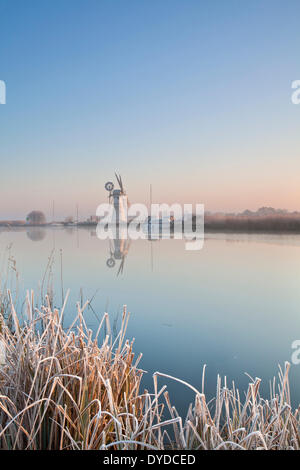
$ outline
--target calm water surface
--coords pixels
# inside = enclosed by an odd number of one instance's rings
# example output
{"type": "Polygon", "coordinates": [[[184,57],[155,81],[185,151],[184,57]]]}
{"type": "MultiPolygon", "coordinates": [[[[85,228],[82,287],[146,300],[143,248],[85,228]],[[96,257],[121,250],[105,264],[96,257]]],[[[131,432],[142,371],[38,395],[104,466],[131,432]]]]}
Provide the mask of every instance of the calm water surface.
{"type": "MultiPolygon", "coordinates": [[[[245,372],[263,379],[263,390],[268,394],[270,379],[278,372],[277,364],[291,359],[291,343],[300,337],[300,236],[207,234],[203,249],[199,252],[185,251],[182,240],[134,241],[129,246],[121,247],[117,244],[98,240],[93,229],[53,229],[0,231],[0,253],[4,254],[6,247],[12,243],[11,252],[16,260],[19,273],[21,290],[32,289],[38,292],[50,254],[54,247],[53,280],[56,306],[61,307],[60,261],[62,252],[64,291],[71,290],[67,311],[66,323],[70,323],[74,317],[75,302],[79,300],[82,291],[84,300],[93,298],[92,309],[86,310],[86,322],[89,327],[95,330],[104,311],[110,314],[112,324],[117,327],[120,322],[122,308],[125,303],[131,314],[127,336],[135,339],[135,353],[143,352],[142,366],[148,373],[145,378],[145,386],[152,387],[152,372],[158,371],[173,375],[200,387],[203,364],[207,364],[206,381],[206,391],[209,396],[214,393],[217,375],[226,376],[228,382],[234,381],[243,390],[248,382],[245,372]]],[[[172,399],[181,411],[185,411],[192,394],[182,386],[160,378],[161,383],[167,383],[172,399]]],[[[295,403],[300,401],[300,365],[291,367],[292,395],[295,403]]]]}

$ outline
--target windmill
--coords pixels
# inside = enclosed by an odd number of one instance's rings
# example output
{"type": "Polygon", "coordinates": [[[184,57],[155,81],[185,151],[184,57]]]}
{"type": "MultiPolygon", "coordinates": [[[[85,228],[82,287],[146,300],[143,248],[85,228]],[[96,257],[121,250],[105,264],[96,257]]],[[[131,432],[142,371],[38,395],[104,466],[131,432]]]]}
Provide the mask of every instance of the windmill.
{"type": "Polygon", "coordinates": [[[109,203],[112,203],[114,207],[116,220],[117,225],[125,223],[127,224],[127,208],[129,204],[128,202],[128,198],[124,189],[124,188],[121,176],[116,173],[115,174],[119,187],[119,189],[115,189],[114,183],[110,181],[105,184],[105,188],[109,193],[109,203]]]}
{"type": "Polygon", "coordinates": [[[127,208],[129,205],[128,198],[123,183],[121,175],[115,172],[115,175],[119,189],[116,189],[113,182],[109,181],[105,184],[105,188],[109,193],[108,199],[110,204],[112,204],[115,210],[115,220],[117,227],[115,239],[110,241],[110,256],[106,263],[108,268],[113,268],[116,264],[116,262],[120,262],[118,269],[117,275],[119,275],[123,272],[125,260],[129,250],[130,242],[122,234],[122,232],[127,231],[127,226],[128,222],[127,217],[127,208]]]}

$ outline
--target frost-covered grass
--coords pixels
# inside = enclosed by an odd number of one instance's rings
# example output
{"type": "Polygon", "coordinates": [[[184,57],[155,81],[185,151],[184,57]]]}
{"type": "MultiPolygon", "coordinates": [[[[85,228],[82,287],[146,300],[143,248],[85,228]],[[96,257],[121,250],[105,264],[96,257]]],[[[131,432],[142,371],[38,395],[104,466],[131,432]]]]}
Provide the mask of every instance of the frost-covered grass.
{"type": "Polygon", "coordinates": [[[289,364],[279,374],[278,388],[274,386],[269,399],[262,399],[259,391],[261,380],[257,379],[250,383],[246,396],[242,398],[234,386],[230,389],[217,378],[216,396],[208,403],[205,394],[178,379],[173,379],[194,390],[195,398],[186,417],[181,417],[171,403],[165,386],[159,389],[158,382],[166,375],[154,373],[152,393],[142,390],[141,383],[143,372],[139,367],[140,356],[134,360],[133,343],[126,340],[126,329],[129,316],[124,308],[120,331],[114,340],[111,334],[108,314],[104,315],[97,332],[93,334],[85,324],[84,313],[87,303],[81,308],[78,303],[73,323],[68,330],[63,328],[64,306],[61,311],[52,310],[50,301],[41,309],[34,309],[33,296],[27,295],[24,321],[20,323],[12,301],[10,305],[9,322],[1,316],[0,341],[6,355],[0,366],[0,449],[103,449],[209,449],[299,449],[299,409],[295,410],[291,407],[288,376],[289,364]]]}

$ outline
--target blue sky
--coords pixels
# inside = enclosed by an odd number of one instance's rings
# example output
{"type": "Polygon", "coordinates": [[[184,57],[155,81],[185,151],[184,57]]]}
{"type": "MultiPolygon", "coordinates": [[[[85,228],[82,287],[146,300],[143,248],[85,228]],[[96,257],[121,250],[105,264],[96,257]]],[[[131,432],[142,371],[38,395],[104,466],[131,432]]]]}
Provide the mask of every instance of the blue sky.
{"type": "Polygon", "coordinates": [[[300,1],[252,0],[247,2],[238,0],[84,0],[0,0],[0,78],[7,84],[7,104],[0,106],[1,218],[12,217],[22,218],[32,209],[42,209],[48,216],[54,198],[58,216],[72,214],[78,202],[82,216],[95,213],[96,207],[105,197],[103,184],[112,177],[114,170],[121,172],[132,202],[148,201],[149,183],[153,184],[154,202],[201,202],[210,210],[227,210],[254,209],[262,205],[300,209],[300,106],[291,105],[291,82],[300,78],[299,40],[300,1]]]}

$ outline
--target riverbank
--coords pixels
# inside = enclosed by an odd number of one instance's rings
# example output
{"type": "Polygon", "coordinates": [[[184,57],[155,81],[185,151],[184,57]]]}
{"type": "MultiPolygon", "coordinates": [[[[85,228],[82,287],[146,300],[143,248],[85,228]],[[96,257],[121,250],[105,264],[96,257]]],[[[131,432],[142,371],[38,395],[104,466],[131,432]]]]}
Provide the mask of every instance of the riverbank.
{"type": "Polygon", "coordinates": [[[64,308],[60,311],[52,308],[49,299],[41,309],[34,309],[35,302],[33,294],[27,296],[24,323],[20,323],[18,314],[10,301],[5,320],[1,315],[0,340],[3,352],[0,370],[0,449],[81,449],[175,449],[269,449],[300,449],[299,421],[298,410],[292,410],[288,376],[290,366],[287,362],[283,371],[279,370],[279,385],[273,387],[269,400],[260,396],[260,378],[250,383],[245,400],[235,387],[231,388],[218,377],[216,395],[209,403],[204,391],[204,373],[202,390],[197,390],[192,386],[174,378],[182,386],[191,388],[195,395],[194,403],[190,405],[187,417],[181,417],[171,404],[166,387],[159,385],[165,375],[156,372],[153,377],[153,391],[142,390],[141,383],[144,371],[139,368],[141,356],[134,358],[133,343],[125,338],[129,316],[124,307],[120,332],[113,338],[108,315],[104,315],[94,335],[85,325],[84,312],[88,302],[81,308],[78,303],[72,325],[64,329],[64,308]]]}
{"type": "MultiPolygon", "coordinates": [[[[210,232],[237,233],[249,233],[296,234],[300,234],[300,213],[296,212],[294,213],[273,213],[265,215],[256,215],[256,213],[250,215],[230,214],[205,214],[204,221],[204,231],[208,233],[210,232]]],[[[99,222],[88,220],[81,222],[75,223],[66,222],[62,222],[38,224],[29,224],[23,221],[0,221],[0,229],[13,230],[24,228],[28,230],[38,228],[42,229],[49,228],[96,228],[99,222]]],[[[190,222],[193,230],[197,229],[197,221],[195,215],[189,223],[182,221],[170,221],[170,226],[171,232],[178,230],[184,229],[186,223],[190,231],[190,222]]],[[[131,220],[127,223],[130,227],[131,220]]]]}

